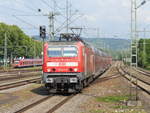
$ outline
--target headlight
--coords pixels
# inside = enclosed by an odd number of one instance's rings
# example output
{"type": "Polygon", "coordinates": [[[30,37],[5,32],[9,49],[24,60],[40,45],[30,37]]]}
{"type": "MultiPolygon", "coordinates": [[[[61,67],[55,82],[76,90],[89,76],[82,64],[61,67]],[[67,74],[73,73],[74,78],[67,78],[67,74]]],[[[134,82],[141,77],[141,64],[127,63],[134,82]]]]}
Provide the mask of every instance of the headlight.
{"type": "Polygon", "coordinates": [[[74,71],[77,72],[78,70],[78,68],[74,68],[74,71]]]}
{"type": "Polygon", "coordinates": [[[77,81],[77,78],[70,78],[70,83],[77,83],[78,79],[77,81]]]}
{"type": "Polygon", "coordinates": [[[54,79],[52,78],[46,78],[46,83],[53,83],[54,79]]]}
{"type": "Polygon", "coordinates": [[[51,69],[47,69],[47,72],[51,72],[51,69]]]}

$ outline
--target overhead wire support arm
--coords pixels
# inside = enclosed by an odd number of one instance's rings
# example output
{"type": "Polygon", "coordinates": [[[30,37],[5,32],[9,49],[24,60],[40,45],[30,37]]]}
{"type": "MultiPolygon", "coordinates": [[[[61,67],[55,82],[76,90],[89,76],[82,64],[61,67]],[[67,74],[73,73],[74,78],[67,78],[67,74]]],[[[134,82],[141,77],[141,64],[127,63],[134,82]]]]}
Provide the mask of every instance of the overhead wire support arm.
{"type": "Polygon", "coordinates": [[[142,6],[146,3],[146,0],[145,0],[141,2],[141,4],[134,8],[136,9],[140,8],[142,6]]]}
{"type": "Polygon", "coordinates": [[[67,23],[66,27],[66,31],[68,34],[69,26],[69,18],[68,20],[69,16],[69,11],[68,13],[69,9],[68,4],[68,0],[66,0],[66,19],[67,23]]]}

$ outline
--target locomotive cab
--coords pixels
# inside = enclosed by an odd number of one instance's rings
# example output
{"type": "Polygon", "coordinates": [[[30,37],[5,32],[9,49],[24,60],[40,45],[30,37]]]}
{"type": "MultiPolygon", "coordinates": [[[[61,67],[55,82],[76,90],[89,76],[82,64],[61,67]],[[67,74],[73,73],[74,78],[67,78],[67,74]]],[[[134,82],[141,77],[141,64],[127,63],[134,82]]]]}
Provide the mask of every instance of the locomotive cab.
{"type": "Polygon", "coordinates": [[[44,49],[44,58],[43,71],[44,75],[43,78],[43,82],[44,82],[46,87],[49,88],[50,92],[64,91],[71,92],[75,90],[79,90],[83,88],[80,87],[80,80],[82,76],[83,69],[82,68],[82,50],[83,44],[80,42],[74,41],[70,41],[72,42],[50,42],[45,44],[44,49]]]}

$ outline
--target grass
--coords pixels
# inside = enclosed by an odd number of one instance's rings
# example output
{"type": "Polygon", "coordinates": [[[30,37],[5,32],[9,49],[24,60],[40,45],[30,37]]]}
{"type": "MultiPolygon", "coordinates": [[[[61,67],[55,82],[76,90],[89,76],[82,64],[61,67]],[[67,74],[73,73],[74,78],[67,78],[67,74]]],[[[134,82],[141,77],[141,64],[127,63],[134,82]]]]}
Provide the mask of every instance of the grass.
{"type": "Polygon", "coordinates": [[[143,68],[147,70],[149,71],[150,70],[150,66],[143,68]]]}
{"type": "Polygon", "coordinates": [[[103,110],[98,109],[96,110],[90,110],[90,113],[105,113],[105,111],[103,110]]]}
{"type": "Polygon", "coordinates": [[[114,106],[111,108],[118,109],[128,109],[130,107],[123,105],[116,105],[118,106],[114,106]]]}
{"type": "Polygon", "coordinates": [[[129,99],[129,96],[108,96],[106,97],[98,97],[95,99],[99,102],[119,102],[125,100],[125,101],[129,99]]]}

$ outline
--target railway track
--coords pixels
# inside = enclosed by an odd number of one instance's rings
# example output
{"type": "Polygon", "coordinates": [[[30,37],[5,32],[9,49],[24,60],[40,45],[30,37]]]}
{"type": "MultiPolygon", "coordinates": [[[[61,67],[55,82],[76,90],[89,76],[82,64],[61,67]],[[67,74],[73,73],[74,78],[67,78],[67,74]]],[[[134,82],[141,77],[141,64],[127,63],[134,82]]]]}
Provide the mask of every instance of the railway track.
{"type": "Polygon", "coordinates": [[[111,79],[119,78],[120,76],[120,74],[119,73],[115,73],[115,74],[105,77],[101,77],[95,80],[91,85],[94,84],[101,82],[104,82],[111,79]]]}
{"type": "Polygon", "coordinates": [[[37,67],[33,68],[24,68],[12,69],[4,70],[0,70],[0,74],[3,73],[12,72],[16,72],[19,71],[17,72],[22,71],[33,71],[42,70],[42,68],[40,67],[37,67]]]}
{"type": "Polygon", "coordinates": [[[32,83],[38,82],[42,80],[41,79],[39,76],[38,78],[36,78],[25,80],[20,81],[12,83],[1,85],[0,86],[0,90],[3,90],[17,87],[25,85],[32,83]]]}
{"type": "Polygon", "coordinates": [[[8,80],[24,78],[29,76],[33,76],[39,74],[41,74],[42,70],[41,72],[41,68],[37,67],[39,68],[31,68],[27,69],[27,68],[16,69],[12,69],[4,71],[5,70],[0,70],[0,81],[8,80]]]}
{"type": "Polygon", "coordinates": [[[75,96],[76,95],[72,95],[70,96],[69,96],[63,100],[61,101],[49,110],[47,113],[52,113],[58,109],[67,102],[75,96]]]}
{"type": "Polygon", "coordinates": [[[38,105],[39,104],[40,104],[45,101],[53,97],[52,96],[52,95],[48,96],[47,96],[29,105],[24,107],[21,109],[15,112],[16,113],[22,113],[38,105]]]}
{"type": "Polygon", "coordinates": [[[0,71],[0,76],[2,76],[5,75],[3,76],[8,75],[12,75],[18,73],[24,73],[29,72],[42,71],[42,69],[40,68],[37,68],[33,69],[17,69],[5,71],[0,71]]]}
{"type": "Polygon", "coordinates": [[[10,80],[24,78],[30,77],[33,76],[31,77],[37,76],[42,74],[42,72],[40,71],[36,71],[38,72],[25,72],[15,73],[7,75],[0,75],[0,81],[10,80]]]}
{"type": "MultiPolygon", "coordinates": [[[[16,113],[23,113],[24,111],[24,113],[28,112],[26,113],[31,112],[29,111],[36,108],[34,107],[37,107],[41,105],[41,104],[45,104],[43,103],[48,100],[51,101],[52,98],[57,97],[53,95],[48,95],[50,96],[47,96],[29,105],[24,107],[24,108],[21,109],[15,112],[16,113]]],[[[58,109],[66,103],[75,96],[77,96],[73,94],[69,96],[67,96],[65,97],[56,103],[55,102],[54,106],[50,107],[46,112],[47,113],[52,113],[58,109]]]]}
{"type": "MultiPolygon", "coordinates": [[[[140,74],[139,76],[138,74],[134,72],[135,73],[131,72],[136,70],[133,70],[133,69],[129,71],[128,69],[128,71],[124,69],[127,69],[120,66],[119,68],[118,66],[118,70],[120,73],[121,74],[129,81],[133,84],[137,86],[139,88],[145,92],[150,95],[150,82],[148,82],[150,79],[150,78],[146,80],[147,79],[143,79],[143,78],[145,75],[140,74]]],[[[148,77],[147,75],[146,77],[148,77]]]]}
{"type": "Polygon", "coordinates": [[[141,68],[133,68],[134,70],[146,76],[149,76],[150,78],[150,72],[145,70],[141,68]]]}
{"type": "Polygon", "coordinates": [[[17,73],[17,74],[21,73],[34,72],[39,71],[43,71],[41,70],[19,70],[21,71],[17,70],[19,71],[14,71],[6,72],[2,72],[1,71],[0,76],[6,76],[13,75],[17,73]]]}

